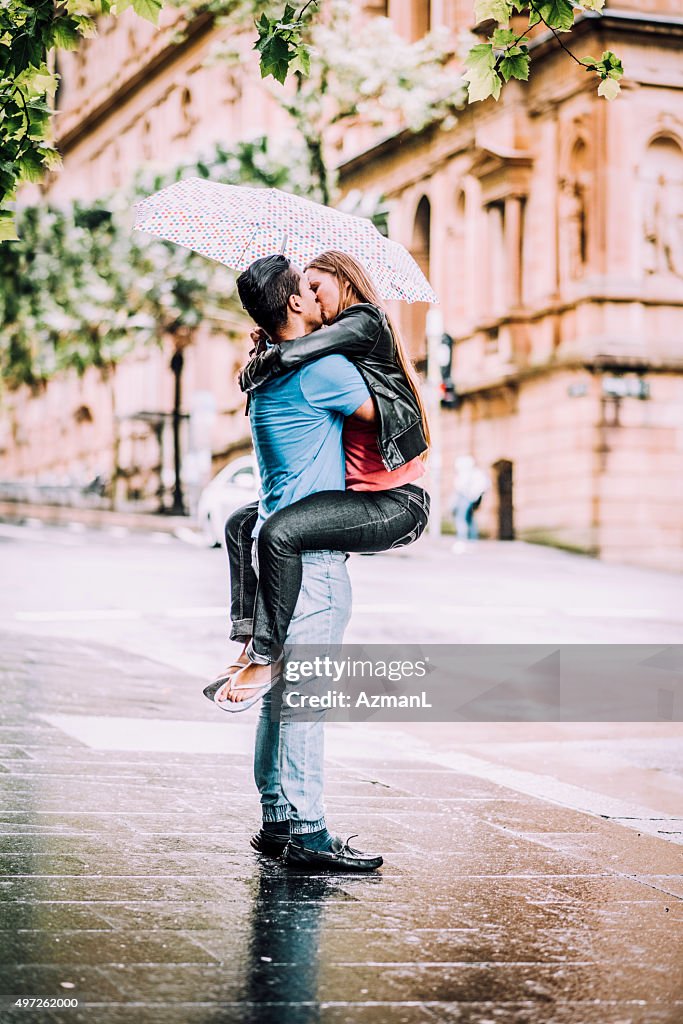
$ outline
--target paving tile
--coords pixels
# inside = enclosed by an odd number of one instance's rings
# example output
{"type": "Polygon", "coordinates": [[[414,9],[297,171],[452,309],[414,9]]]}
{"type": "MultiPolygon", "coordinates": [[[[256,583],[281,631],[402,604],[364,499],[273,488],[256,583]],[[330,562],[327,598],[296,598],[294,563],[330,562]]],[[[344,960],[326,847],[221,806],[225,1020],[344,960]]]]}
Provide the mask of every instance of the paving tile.
{"type": "Polygon", "coordinates": [[[64,1024],[372,1024],[679,1024],[683,1019],[683,890],[678,846],[609,821],[509,791],[497,784],[410,759],[330,764],[327,793],[329,824],[342,835],[360,831],[359,845],[378,847],[387,855],[383,872],[370,876],[298,874],[250,850],[247,839],[259,816],[248,756],[90,750],[31,714],[26,695],[37,676],[49,690],[57,713],[92,714],[213,721],[210,708],[168,667],[111,649],[42,639],[26,660],[10,639],[1,657],[14,654],[0,734],[0,993],[79,997],[79,1008],[41,1012],[3,1009],[0,1020],[64,1024]],[[178,701],[160,699],[170,685],[178,701]],[[104,682],[117,668],[117,687],[104,682]]]}
{"type": "Polygon", "coordinates": [[[192,942],[191,938],[174,931],[167,933],[160,929],[152,931],[114,930],[103,926],[103,930],[79,931],[54,931],[26,930],[14,933],[0,932],[0,963],[9,964],[39,965],[58,964],[81,966],[106,966],[112,963],[203,963],[211,961],[212,957],[203,947],[192,942]]]}

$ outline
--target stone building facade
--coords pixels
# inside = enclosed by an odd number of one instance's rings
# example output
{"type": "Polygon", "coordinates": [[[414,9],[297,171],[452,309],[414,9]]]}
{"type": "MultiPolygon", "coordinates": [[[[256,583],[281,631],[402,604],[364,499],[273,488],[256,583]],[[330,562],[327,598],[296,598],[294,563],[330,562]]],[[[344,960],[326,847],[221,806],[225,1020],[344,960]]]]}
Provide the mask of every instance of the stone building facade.
{"type": "MultiPolygon", "coordinates": [[[[586,17],[572,35],[572,48],[581,55],[612,49],[622,57],[626,71],[622,96],[611,105],[597,98],[594,81],[544,36],[534,36],[532,81],[506,88],[499,102],[488,101],[463,111],[454,130],[391,138],[347,161],[341,170],[347,188],[382,188],[392,208],[389,230],[420,259],[441,299],[445,330],[454,338],[453,375],[461,404],[442,413],[443,463],[446,495],[454,456],[468,452],[489,472],[494,485],[478,516],[489,535],[550,541],[615,560],[683,570],[683,20],[678,0],[616,0],[602,18],[586,17]]],[[[426,309],[405,307],[399,313],[416,358],[424,354],[426,309]]]]}
{"type": "MultiPolygon", "coordinates": [[[[478,515],[485,533],[557,543],[610,559],[683,570],[683,381],[680,339],[683,329],[683,28],[679,0],[613,0],[603,18],[586,16],[570,38],[578,54],[616,50],[626,65],[622,96],[611,105],[596,96],[595,81],[539,32],[533,38],[534,67],[529,84],[509,83],[498,103],[488,101],[463,110],[454,127],[361,141],[345,138],[342,188],[383,193],[389,202],[391,235],[412,249],[440,295],[444,329],[453,337],[453,372],[460,405],[441,412],[443,497],[447,509],[456,454],[471,453],[494,481],[478,515]]],[[[238,72],[204,62],[218,31],[208,19],[197,22],[182,46],[174,43],[176,13],[167,13],[160,33],[130,17],[104,23],[101,36],[63,59],[57,124],[65,168],[47,187],[53,200],[95,195],[122,184],[141,162],[170,166],[181,151],[194,152],[209,143],[288,131],[282,113],[261,84],[253,57],[247,56],[238,72]]],[[[144,352],[119,367],[115,380],[55,381],[41,397],[11,399],[0,424],[0,476],[107,470],[117,425],[120,444],[155,450],[153,436],[137,412],[171,409],[172,381],[165,352],[144,352]],[[95,411],[90,420],[75,415],[84,406],[95,411]]],[[[214,391],[219,411],[212,441],[217,466],[248,442],[234,375],[246,347],[205,333],[186,353],[185,392],[214,391]]],[[[472,27],[472,0],[371,0],[367,13],[389,15],[405,38],[417,39],[432,26],[446,24],[455,32],[472,27]]],[[[425,358],[425,307],[394,309],[417,361],[425,358]]]]}

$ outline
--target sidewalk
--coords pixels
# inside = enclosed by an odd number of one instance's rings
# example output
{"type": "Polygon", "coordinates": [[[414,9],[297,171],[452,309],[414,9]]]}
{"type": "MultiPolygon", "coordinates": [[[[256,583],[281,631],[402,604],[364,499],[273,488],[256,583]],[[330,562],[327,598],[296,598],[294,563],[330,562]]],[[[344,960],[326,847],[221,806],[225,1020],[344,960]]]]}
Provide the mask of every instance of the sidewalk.
{"type": "Polygon", "coordinates": [[[0,522],[12,524],[22,524],[28,522],[37,522],[47,525],[64,525],[77,524],[92,528],[123,528],[128,530],[173,533],[180,529],[196,529],[196,524],[190,516],[177,516],[148,512],[112,511],[107,509],[52,505],[41,505],[24,502],[0,501],[0,522]]]}
{"type": "Polygon", "coordinates": [[[242,726],[211,708],[201,695],[201,681],[151,661],[94,643],[4,634],[0,639],[3,704],[0,732],[2,961],[0,967],[1,1021],[173,1024],[252,1022],[275,1024],[433,1024],[675,1024],[683,1018],[683,847],[432,763],[369,752],[354,759],[334,755],[344,744],[330,744],[327,802],[330,825],[343,836],[359,832],[358,845],[381,849],[386,865],[375,877],[290,875],[283,866],[252,853],[247,837],[258,824],[258,808],[242,726]],[[9,1008],[19,996],[79,1000],[77,1009],[9,1008]],[[213,753],[219,736],[225,752],[213,753]]]}

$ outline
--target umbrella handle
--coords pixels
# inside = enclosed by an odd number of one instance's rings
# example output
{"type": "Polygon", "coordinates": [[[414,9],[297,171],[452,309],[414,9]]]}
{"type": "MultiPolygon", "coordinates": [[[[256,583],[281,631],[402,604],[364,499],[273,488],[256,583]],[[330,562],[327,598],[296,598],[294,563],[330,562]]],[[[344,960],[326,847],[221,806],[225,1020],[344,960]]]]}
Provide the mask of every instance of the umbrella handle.
{"type": "Polygon", "coordinates": [[[284,256],[286,248],[288,242],[289,236],[288,232],[285,231],[283,234],[282,244],[280,254],[284,256]]]}

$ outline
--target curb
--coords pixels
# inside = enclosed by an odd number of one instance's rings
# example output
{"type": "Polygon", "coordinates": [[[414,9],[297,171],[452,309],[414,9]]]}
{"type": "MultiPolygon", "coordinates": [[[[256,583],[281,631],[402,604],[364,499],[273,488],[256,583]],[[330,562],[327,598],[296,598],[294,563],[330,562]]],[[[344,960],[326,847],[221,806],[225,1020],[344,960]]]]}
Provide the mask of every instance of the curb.
{"type": "Polygon", "coordinates": [[[0,521],[15,524],[31,520],[37,520],[47,525],[67,525],[71,523],[78,523],[92,527],[119,527],[146,532],[160,532],[173,534],[179,529],[194,529],[197,525],[190,516],[175,516],[151,513],[119,512],[101,509],[78,508],[66,506],[35,505],[28,503],[0,501],[0,521]]]}

